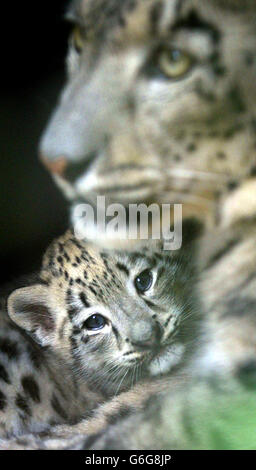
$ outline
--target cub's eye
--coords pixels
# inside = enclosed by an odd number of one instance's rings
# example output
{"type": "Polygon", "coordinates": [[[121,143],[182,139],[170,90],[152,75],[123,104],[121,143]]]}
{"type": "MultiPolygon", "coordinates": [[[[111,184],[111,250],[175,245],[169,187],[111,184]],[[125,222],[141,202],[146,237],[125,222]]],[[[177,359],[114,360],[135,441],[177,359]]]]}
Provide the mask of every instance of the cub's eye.
{"type": "Polygon", "coordinates": [[[148,291],[152,285],[153,281],[153,276],[151,271],[149,270],[144,270],[140,275],[135,278],[135,286],[137,290],[138,291],[142,293],[148,291]]]}
{"type": "Polygon", "coordinates": [[[89,330],[98,330],[103,329],[107,322],[105,318],[102,315],[96,314],[88,318],[84,323],[84,327],[89,330]]]}
{"type": "Polygon", "coordinates": [[[191,69],[194,63],[194,59],[187,53],[181,50],[177,49],[171,49],[165,48],[160,51],[158,58],[158,64],[160,69],[163,74],[172,79],[176,79],[181,78],[191,69]]]}
{"type": "Polygon", "coordinates": [[[76,51],[80,54],[82,51],[84,47],[84,39],[82,31],[80,27],[76,25],[73,31],[73,43],[76,51]]]}

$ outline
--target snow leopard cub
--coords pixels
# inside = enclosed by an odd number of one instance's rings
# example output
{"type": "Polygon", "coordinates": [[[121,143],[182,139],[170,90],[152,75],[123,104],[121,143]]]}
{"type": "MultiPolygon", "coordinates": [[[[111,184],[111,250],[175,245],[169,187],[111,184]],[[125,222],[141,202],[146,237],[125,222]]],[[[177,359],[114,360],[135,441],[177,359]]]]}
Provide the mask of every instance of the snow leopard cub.
{"type": "Polygon", "coordinates": [[[54,241],[46,253],[37,283],[14,291],[8,299],[8,313],[12,321],[3,313],[1,317],[0,346],[0,431],[5,435],[18,435],[27,432],[39,432],[54,424],[78,422],[98,404],[122,391],[128,390],[136,383],[167,374],[184,364],[191,355],[199,332],[200,315],[194,287],[196,277],[192,261],[184,255],[164,251],[161,243],[151,243],[137,251],[122,251],[104,250],[91,243],[78,241],[69,230],[65,235],[54,241]]]}

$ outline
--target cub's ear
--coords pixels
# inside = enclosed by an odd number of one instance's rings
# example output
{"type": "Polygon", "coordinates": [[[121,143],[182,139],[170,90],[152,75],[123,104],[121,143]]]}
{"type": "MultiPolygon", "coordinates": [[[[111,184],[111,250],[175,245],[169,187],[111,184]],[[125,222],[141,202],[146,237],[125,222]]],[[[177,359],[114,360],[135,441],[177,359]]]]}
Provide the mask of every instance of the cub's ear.
{"type": "Polygon", "coordinates": [[[42,346],[48,346],[53,343],[55,328],[55,320],[51,311],[48,305],[49,291],[46,287],[39,285],[35,285],[26,288],[22,288],[15,291],[8,297],[8,313],[13,322],[30,334],[36,342],[42,346]]]}

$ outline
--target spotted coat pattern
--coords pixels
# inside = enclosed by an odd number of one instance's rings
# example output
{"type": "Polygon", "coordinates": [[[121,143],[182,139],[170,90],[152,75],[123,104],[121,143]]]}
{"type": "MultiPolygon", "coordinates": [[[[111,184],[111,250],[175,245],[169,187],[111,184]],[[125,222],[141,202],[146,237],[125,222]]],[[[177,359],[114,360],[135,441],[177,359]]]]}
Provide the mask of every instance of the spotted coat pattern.
{"type": "MultiPolygon", "coordinates": [[[[211,340],[201,365],[204,371],[221,370],[233,374],[255,376],[255,241],[255,143],[255,83],[256,65],[255,41],[255,2],[251,0],[189,0],[137,1],[122,21],[123,10],[117,1],[111,15],[104,15],[111,1],[95,2],[88,0],[76,2],[71,17],[89,30],[87,48],[75,52],[72,45],[69,58],[70,79],[60,104],[42,142],[42,151],[50,160],[66,154],[69,166],[65,176],[56,179],[65,193],[75,201],[92,198],[94,193],[106,193],[109,199],[124,201],[138,199],[162,202],[169,201],[184,202],[185,215],[195,215],[206,222],[208,229],[204,240],[200,240],[203,275],[201,285],[205,307],[208,312],[211,340]],[[192,46],[197,58],[197,65],[180,81],[165,80],[152,65],[152,49],[165,41],[188,51],[192,46]],[[101,7],[100,36],[104,35],[104,44],[93,40],[92,19],[97,5],[101,7]],[[105,96],[99,93],[100,127],[97,113],[93,114],[90,105],[103,78],[105,96]],[[114,48],[119,51],[117,62],[107,61],[114,48]],[[71,119],[74,109],[81,115],[75,126],[71,119]],[[69,135],[69,148],[62,135],[69,135]],[[201,37],[199,49],[197,39],[198,33],[201,37]],[[130,81],[126,83],[122,71],[130,81]],[[102,102],[107,114],[102,113],[102,102]],[[82,99],[76,98],[75,89],[82,99]],[[90,115],[90,123],[84,118],[90,115]]],[[[107,409],[94,419],[80,423],[78,440],[74,442],[70,436],[77,435],[75,428],[58,428],[43,440],[31,435],[25,444],[34,448],[147,448],[147,443],[166,449],[181,446],[184,427],[189,428],[188,415],[184,415],[182,402],[175,398],[177,412],[165,419],[166,411],[172,406],[172,387],[164,399],[146,403],[148,414],[145,409],[139,414],[123,412],[121,402],[119,419],[115,425],[107,422],[106,416],[118,416],[116,402],[110,401],[107,409]]],[[[186,385],[185,402],[193,404],[193,394],[186,385]]],[[[141,403],[145,388],[132,399],[141,403]]]]}

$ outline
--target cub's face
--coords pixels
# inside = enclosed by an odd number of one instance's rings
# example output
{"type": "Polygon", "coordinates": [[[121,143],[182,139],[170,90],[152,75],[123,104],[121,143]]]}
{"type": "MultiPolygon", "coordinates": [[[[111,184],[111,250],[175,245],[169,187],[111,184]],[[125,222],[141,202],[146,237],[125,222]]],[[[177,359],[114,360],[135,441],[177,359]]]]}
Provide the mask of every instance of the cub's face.
{"type": "Polygon", "coordinates": [[[185,215],[195,213],[203,217],[211,211],[220,194],[228,188],[232,188],[255,170],[256,132],[255,108],[256,98],[256,31],[255,27],[256,7],[253,1],[231,0],[227,1],[215,0],[155,0],[141,1],[82,0],[74,2],[68,16],[76,25],[70,40],[68,62],[69,78],[58,105],[41,141],[40,152],[45,163],[66,195],[76,204],[81,201],[95,202],[97,195],[107,195],[107,202],[122,202],[125,206],[131,202],[184,202],[185,215]]]}
{"type": "Polygon", "coordinates": [[[42,346],[48,346],[70,362],[78,375],[109,392],[121,389],[146,376],[166,373],[186,359],[186,354],[191,351],[198,333],[199,310],[194,289],[194,274],[191,262],[180,256],[163,253],[159,246],[136,252],[122,252],[102,251],[90,244],[80,244],[68,233],[52,245],[45,258],[41,279],[46,285],[37,285],[14,292],[9,299],[9,312],[11,317],[20,327],[25,328],[42,346]]]}

